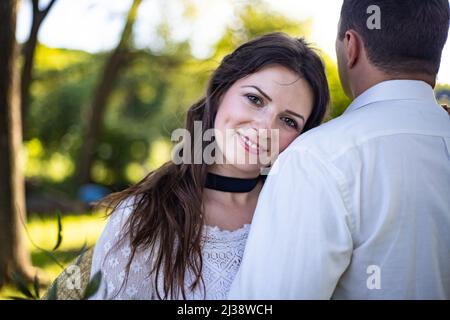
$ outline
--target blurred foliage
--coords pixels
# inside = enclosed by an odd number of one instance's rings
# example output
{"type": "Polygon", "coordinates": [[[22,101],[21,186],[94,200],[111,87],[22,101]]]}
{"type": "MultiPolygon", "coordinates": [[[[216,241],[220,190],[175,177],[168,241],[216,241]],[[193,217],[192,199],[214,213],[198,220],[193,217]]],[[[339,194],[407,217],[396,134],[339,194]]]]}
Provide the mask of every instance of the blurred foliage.
{"type": "Polygon", "coordinates": [[[438,98],[438,102],[441,104],[445,105],[450,106],[450,84],[437,84],[435,88],[436,95],[438,98]]]}
{"type": "Polygon", "coordinates": [[[321,56],[325,64],[326,73],[330,89],[331,103],[330,107],[326,121],[332,119],[341,115],[345,110],[351,102],[351,101],[344,93],[340,83],[339,76],[336,63],[326,54],[322,51],[321,56]]]}
{"type": "MultiPolygon", "coordinates": [[[[175,42],[171,38],[167,21],[162,24],[158,31],[163,44],[157,51],[146,49],[132,50],[127,60],[127,66],[120,75],[108,104],[101,141],[96,151],[94,164],[91,171],[93,182],[105,185],[116,191],[138,181],[170,158],[171,145],[170,136],[173,130],[184,126],[185,113],[189,106],[203,95],[208,78],[223,57],[245,41],[268,32],[281,31],[297,37],[302,36],[308,38],[311,32],[311,21],[299,21],[290,19],[258,2],[244,3],[236,8],[236,19],[224,31],[222,38],[218,40],[212,51],[211,57],[201,60],[194,57],[188,42],[175,42]]],[[[37,47],[34,79],[31,89],[31,106],[29,118],[25,120],[29,135],[25,137],[26,175],[37,179],[48,185],[54,185],[74,196],[76,192],[73,180],[74,170],[81,144],[81,134],[89,103],[92,97],[95,84],[108,53],[91,54],[81,51],[49,48],[41,44],[37,47]]],[[[319,50],[326,65],[332,97],[331,118],[341,114],[350,101],[342,93],[334,61],[319,50]]],[[[195,16],[195,7],[187,7],[186,14],[195,16]]]]}
{"type": "Polygon", "coordinates": [[[264,5],[262,1],[254,1],[236,9],[238,11],[236,14],[238,18],[233,24],[227,27],[222,38],[218,41],[213,58],[219,61],[227,54],[234,50],[239,45],[251,39],[267,33],[276,32],[284,32],[292,36],[299,37],[308,37],[311,33],[312,21],[300,21],[290,19],[264,5]]]}
{"type": "MultiPolygon", "coordinates": [[[[84,215],[68,215],[64,217],[58,212],[57,219],[50,217],[43,218],[38,216],[31,217],[25,228],[27,235],[28,244],[31,248],[33,265],[39,268],[40,272],[45,272],[44,278],[48,278],[52,281],[63,272],[69,263],[76,264],[81,260],[87,251],[94,244],[105,224],[105,220],[102,213],[98,212],[94,214],[84,215]],[[49,237],[52,233],[56,237],[49,237]]],[[[42,283],[38,278],[43,274],[36,275],[33,282],[29,283],[18,273],[12,274],[12,285],[11,285],[0,290],[0,299],[27,300],[39,300],[47,289],[49,290],[47,299],[52,300],[57,299],[58,291],[66,289],[58,287],[55,282],[49,289],[48,284],[42,283]]],[[[87,299],[98,290],[101,279],[101,271],[92,276],[84,291],[82,299],[87,299]]]]}

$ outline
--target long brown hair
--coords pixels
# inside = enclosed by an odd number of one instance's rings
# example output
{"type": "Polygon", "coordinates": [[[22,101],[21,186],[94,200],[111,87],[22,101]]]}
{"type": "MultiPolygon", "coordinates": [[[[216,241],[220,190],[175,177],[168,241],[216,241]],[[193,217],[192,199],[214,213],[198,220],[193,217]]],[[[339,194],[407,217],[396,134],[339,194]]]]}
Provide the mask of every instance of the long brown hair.
{"type": "MultiPolygon", "coordinates": [[[[189,163],[176,164],[170,161],[158,169],[150,173],[138,183],[122,191],[107,196],[98,203],[97,208],[106,207],[111,215],[127,198],[134,197],[133,209],[125,225],[122,240],[128,238],[131,242],[131,255],[127,267],[127,275],[137,249],[149,250],[154,262],[151,271],[154,276],[154,285],[158,299],[177,298],[180,291],[184,300],[186,296],[185,280],[188,270],[193,276],[193,281],[188,289],[193,290],[203,283],[202,276],[202,232],[204,223],[202,195],[208,166],[204,163],[199,164],[189,163]],[[159,292],[158,274],[162,274],[163,284],[163,294],[159,292]]],[[[221,98],[230,87],[238,80],[257,71],[266,66],[275,64],[283,66],[294,72],[309,83],[314,95],[314,103],[312,112],[305,125],[303,132],[319,125],[324,118],[329,100],[329,90],[323,64],[320,58],[303,39],[293,38],[282,33],[271,33],[245,43],[224,58],[211,77],[204,97],[190,107],[187,112],[186,127],[191,137],[190,150],[181,149],[181,153],[187,152],[191,155],[195,153],[194,121],[201,121],[202,130],[212,129],[221,98]]],[[[203,150],[208,143],[202,141],[203,150]]]]}

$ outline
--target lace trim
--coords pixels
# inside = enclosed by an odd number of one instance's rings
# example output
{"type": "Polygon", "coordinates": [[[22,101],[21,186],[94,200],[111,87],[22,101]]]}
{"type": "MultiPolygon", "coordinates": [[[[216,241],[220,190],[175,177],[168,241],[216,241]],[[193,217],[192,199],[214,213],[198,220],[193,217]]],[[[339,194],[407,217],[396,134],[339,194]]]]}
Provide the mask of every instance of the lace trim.
{"type": "Polygon", "coordinates": [[[208,242],[220,242],[241,241],[247,239],[250,228],[250,224],[245,224],[238,229],[234,230],[227,230],[219,228],[218,226],[204,225],[203,234],[203,238],[208,242]]]}

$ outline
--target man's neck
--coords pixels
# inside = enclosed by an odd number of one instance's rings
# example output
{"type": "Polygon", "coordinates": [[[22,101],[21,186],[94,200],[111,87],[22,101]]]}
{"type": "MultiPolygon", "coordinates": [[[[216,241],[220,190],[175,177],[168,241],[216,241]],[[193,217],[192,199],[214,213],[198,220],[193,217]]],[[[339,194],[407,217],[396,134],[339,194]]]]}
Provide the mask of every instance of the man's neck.
{"type": "Polygon", "coordinates": [[[367,77],[362,77],[353,82],[354,84],[351,89],[353,99],[357,98],[361,94],[372,87],[382,82],[392,80],[414,80],[423,81],[428,84],[433,88],[435,87],[436,77],[430,75],[422,74],[389,74],[382,72],[376,72],[367,77]]]}

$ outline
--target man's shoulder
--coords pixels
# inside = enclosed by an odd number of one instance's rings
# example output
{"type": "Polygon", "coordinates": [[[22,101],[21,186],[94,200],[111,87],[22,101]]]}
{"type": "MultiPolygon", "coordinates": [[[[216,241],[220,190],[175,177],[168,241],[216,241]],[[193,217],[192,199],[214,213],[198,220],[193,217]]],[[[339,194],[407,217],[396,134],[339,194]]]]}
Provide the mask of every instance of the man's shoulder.
{"type": "Polygon", "coordinates": [[[445,112],[436,106],[429,106],[411,102],[399,101],[395,102],[391,101],[388,103],[374,103],[366,107],[348,112],[321,125],[301,135],[289,148],[307,149],[323,156],[328,155],[334,157],[354,147],[361,147],[380,137],[390,136],[398,134],[424,135],[450,137],[450,119],[445,112]]]}
{"type": "Polygon", "coordinates": [[[328,154],[335,154],[344,147],[348,147],[348,145],[354,143],[357,134],[354,129],[354,122],[353,116],[346,114],[333,119],[301,135],[289,148],[306,150],[323,155],[328,154]]]}

